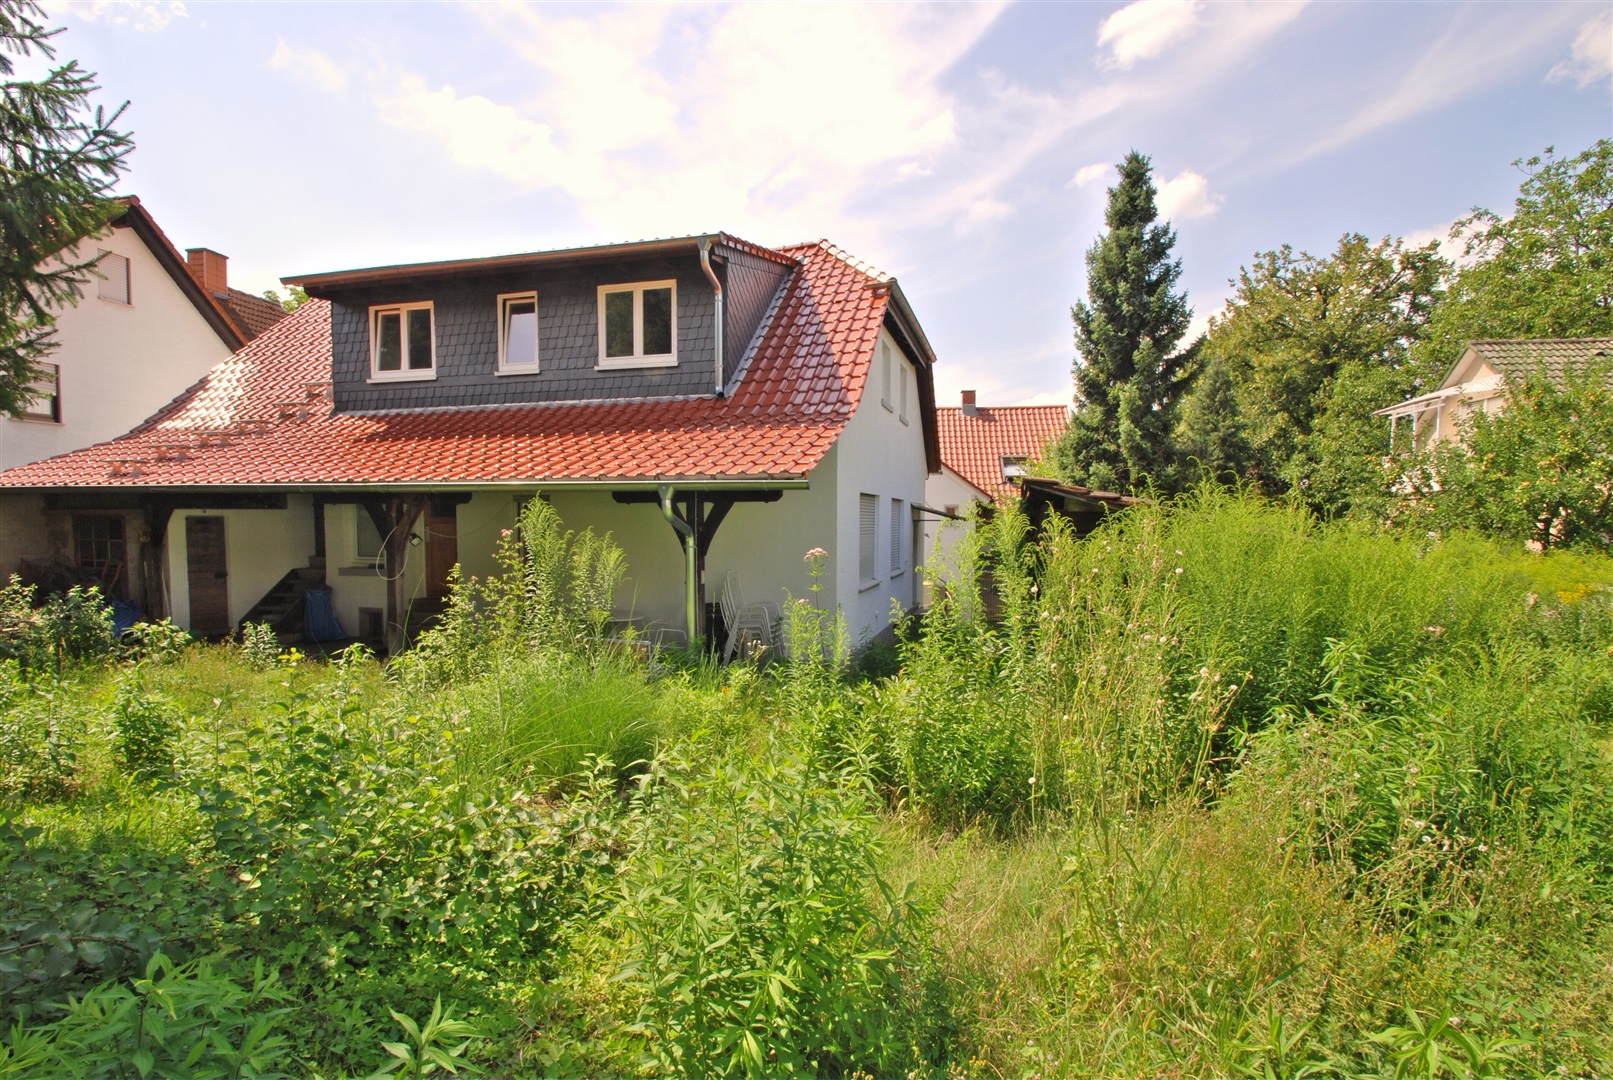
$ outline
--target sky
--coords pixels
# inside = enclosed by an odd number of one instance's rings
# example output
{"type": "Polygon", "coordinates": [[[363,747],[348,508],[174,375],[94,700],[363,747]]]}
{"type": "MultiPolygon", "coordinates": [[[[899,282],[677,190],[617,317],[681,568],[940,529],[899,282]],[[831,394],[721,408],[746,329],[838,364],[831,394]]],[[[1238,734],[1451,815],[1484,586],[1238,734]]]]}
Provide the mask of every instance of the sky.
{"type": "Polygon", "coordinates": [[[179,248],[206,246],[230,256],[231,284],[260,293],[285,275],[728,230],[763,245],[826,238],[898,279],[936,351],[939,403],[975,388],[983,405],[1069,402],[1072,303],[1085,295],[1084,253],[1099,234],[1114,164],[1133,148],[1152,158],[1162,214],[1171,220],[1198,329],[1223,305],[1239,267],[1280,244],[1323,255],[1347,232],[1437,241],[1474,206],[1508,211],[1523,175],[1512,163],[1553,146],[1568,156],[1613,133],[1613,3],[1224,2],[637,5],[122,2],[47,2],[60,52],[100,75],[102,104],[130,103],[123,118],[137,144],[119,191],[136,194],[179,248]]]}

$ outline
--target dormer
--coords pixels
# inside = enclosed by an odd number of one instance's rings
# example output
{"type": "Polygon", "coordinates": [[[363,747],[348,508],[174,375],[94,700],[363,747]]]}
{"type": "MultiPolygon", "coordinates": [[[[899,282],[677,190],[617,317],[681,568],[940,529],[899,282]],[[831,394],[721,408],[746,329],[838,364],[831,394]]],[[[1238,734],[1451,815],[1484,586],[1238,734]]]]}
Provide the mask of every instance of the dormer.
{"type": "Polygon", "coordinates": [[[378,267],[286,278],[285,282],[331,302],[332,372],[336,410],[353,412],[723,396],[739,378],[749,349],[798,263],[796,258],[719,233],[686,238],[442,262],[378,267]]]}

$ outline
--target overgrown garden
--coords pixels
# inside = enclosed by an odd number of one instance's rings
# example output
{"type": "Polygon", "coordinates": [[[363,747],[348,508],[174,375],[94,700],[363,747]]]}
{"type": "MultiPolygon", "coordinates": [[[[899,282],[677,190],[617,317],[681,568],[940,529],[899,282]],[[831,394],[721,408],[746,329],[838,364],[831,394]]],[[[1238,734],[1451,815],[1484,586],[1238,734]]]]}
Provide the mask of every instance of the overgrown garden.
{"type": "Polygon", "coordinates": [[[1613,741],[1613,568],[1605,558],[1321,523],[1308,512],[1205,488],[1173,504],[1129,510],[1083,541],[1005,513],[975,532],[964,573],[895,648],[848,658],[829,614],[802,597],[786,616],[795,655],[728,667],[603,642],[597,630],[621,562],[607,538],[568,535],[540,501],[505,544],[503,578],[464,584],[439,630],[384,668],[358,649],[318,663],[263,642],[200,647],[161,630],[115,644],[94,605],[67,598],[38,610],[7,594],[0,734],[0,1075],[418,1075],[479,1067],[497,1075],[1200,1075],[1501,1076],[1605,1073],[1613,1059],[1613,741]],[[973,582],[989,567],[995,620],[973,582]]]}

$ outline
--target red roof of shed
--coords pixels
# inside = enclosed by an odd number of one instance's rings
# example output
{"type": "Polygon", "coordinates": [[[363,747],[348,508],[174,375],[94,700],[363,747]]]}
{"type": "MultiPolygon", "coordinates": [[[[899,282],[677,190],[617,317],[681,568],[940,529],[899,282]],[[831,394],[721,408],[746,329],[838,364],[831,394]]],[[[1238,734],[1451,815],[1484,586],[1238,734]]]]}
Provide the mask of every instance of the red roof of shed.
{"type": "Polygon", "coordinates": [[[0,488],[432,485],[609,481],[781,481],[802,479],[819,463],[858,405],[890,298],[890,283],[868,273],[832,244],[822,242],[779,249],[799,263],[732,397],[416,410],[378,413],[333,413],[327,395],[332,359],[329,303],[315,299],[259,336],[135,431],[113,441],[0,473],[0,488]]]}

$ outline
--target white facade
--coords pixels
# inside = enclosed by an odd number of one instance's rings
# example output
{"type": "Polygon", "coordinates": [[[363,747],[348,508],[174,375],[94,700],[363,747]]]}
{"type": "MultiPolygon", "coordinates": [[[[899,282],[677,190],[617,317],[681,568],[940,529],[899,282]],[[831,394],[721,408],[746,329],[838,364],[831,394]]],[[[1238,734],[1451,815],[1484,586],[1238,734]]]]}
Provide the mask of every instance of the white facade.
{"type": "MultiPolygon", "coordinates": [[[[957,548],[972,526],[971,521],[925,516],[923,546],[931,577],[949,580],[957,576],[957,548]]],[[[991,504],[991,497],[944,464],[941,471],[928,477],[925,487],[925,504],[936,510],[948,511],[966,519],[970,517],[975,503],[991,504]]]]}
{"type": "Polygon", "coordinates": [[[81,243],[71,257],[75,262],[104,251],[128,260],[128,303],[101,298],[101,281],[91,276],[77,305],[59,312],[54,335],[59,347],[45,359],[60,368],[59,420],[0,417],[0,471],[112,439],[134,428],[232,353],[131,226],[111,228],[106,236],[81,243]]]}

